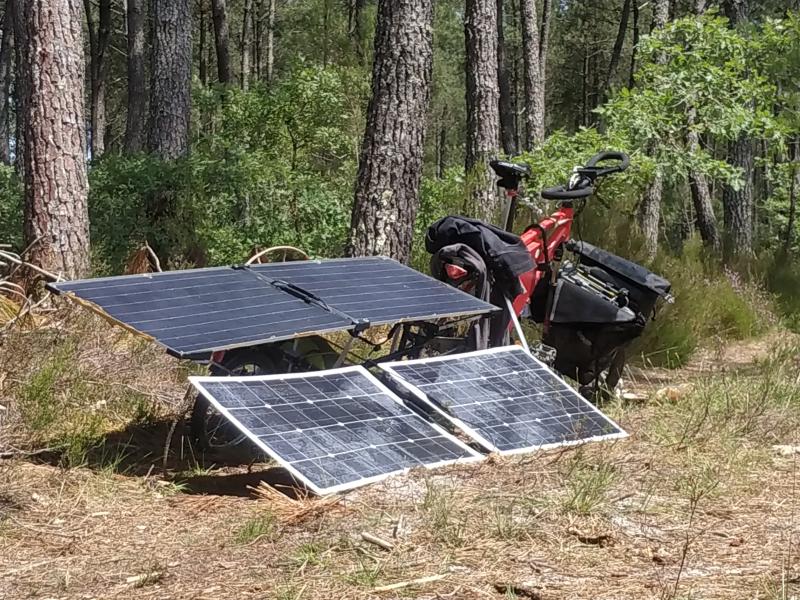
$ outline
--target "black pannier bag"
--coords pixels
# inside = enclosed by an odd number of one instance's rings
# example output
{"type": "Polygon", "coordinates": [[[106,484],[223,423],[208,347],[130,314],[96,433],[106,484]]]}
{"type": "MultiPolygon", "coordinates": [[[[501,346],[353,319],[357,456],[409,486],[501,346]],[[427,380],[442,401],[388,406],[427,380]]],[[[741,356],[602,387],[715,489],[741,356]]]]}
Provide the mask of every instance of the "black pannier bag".
{"type": "Polygon", "coordinates": [[[609,368],[617,350],[623,348],[643,332],[647,319],[629,306],[626,293],[592,274],[585,268],[566,263],[561,269],[551,304],[549,318],[550,323],[542,341],[556,350],[555,368],[559,372],[576,380],[583,385],[589,384],[603,371],[609,368]]]}
{"type": "Polygon", "coordinates": [[[631,308],[648,318],[653,315],[657,301],[661,298],[669,298],[671,287],[670,282],[642,266],[585,242],[570,241],[567,246],[568,250],[578,256],[580,264],[591,276],[605,281],[621,290],[627,291],[631,308]]]}

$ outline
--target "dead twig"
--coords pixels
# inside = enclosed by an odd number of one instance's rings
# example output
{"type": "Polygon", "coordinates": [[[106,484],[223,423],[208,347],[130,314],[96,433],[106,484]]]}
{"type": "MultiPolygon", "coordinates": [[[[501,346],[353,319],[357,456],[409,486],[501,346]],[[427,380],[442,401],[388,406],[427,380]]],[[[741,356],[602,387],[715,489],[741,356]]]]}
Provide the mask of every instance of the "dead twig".
{"type": "Polygon", "coordinates": [[[446,578],[448,574],[439,574],[437,575],[433,575],[383,586],[373,588],[372,592],[380,592],[391,591],[413,586],[439,581],[446,578]]]}
{"type": "Polygon", "coordinates": [[[394,548],[394,545],[390,542],[383,539],[368,532],[362,532],[361,535],[362,539],[367,542],[375,545],[380,547],[385,550],[390,551],[394,548]]]}

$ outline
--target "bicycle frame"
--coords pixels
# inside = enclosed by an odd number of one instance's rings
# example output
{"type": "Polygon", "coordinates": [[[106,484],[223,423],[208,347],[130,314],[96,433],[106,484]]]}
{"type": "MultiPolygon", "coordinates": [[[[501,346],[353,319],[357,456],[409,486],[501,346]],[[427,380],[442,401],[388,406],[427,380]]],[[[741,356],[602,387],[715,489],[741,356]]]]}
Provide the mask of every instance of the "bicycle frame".
{"type": "MultiPolygon", "coordinates": [[[[520,281],[526,291],[519,295],[512,302],[515,313],[518,317],[530,301],[533,291],[548,271],[547,267],[558,256],[560,247],[570,239],[575,212],[572,202],[563,202],[555,212],[535,225],[528,226],[522,234],[521,238],[536,265],[535,269],[520,276],[520,281]]],[[[513,218],[517,197],[516,191],[506,194],[511,203],[506,225],[509,230],[513,225],[513,218]]]]}

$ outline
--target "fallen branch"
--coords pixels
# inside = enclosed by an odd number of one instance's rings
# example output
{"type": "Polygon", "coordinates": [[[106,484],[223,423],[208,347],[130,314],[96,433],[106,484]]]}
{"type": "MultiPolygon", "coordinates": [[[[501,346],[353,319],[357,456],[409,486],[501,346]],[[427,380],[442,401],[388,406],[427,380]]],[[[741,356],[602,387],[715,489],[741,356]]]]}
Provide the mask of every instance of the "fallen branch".
{"type": "Polygon", "coordinates": [[[381,592],[397,590],[407,587],[429,583],[442,580],[442,579],[446,578],[447,574],[437,574],[439,575],[434,575],[406,581],[400,582],[393,584],[373,588],[372,592],[381,592]]]}
{"type": "Polygon", "coordinates": [[[367,542],[375,545],[380,547],[385,550],[390,551],[394,548],[394,545],[390,542],[383,539],[367,532],[362,532],[361,535],[362,539],[367,542]]]}

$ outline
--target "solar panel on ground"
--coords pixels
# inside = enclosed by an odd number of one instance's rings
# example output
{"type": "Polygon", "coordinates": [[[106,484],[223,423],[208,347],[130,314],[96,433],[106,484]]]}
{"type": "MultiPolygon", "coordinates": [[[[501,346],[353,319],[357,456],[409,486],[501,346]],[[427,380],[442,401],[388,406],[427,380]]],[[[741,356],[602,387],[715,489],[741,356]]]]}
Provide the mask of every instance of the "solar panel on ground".
{"type": "Polygon", "coordinates": [[[116,320],[152,337],[178,356],[284,339],[300,333],[339,330],[352,326],[348,319],[285,293],[247,270],[224,267],[105,278],[52,284],[59,293],[69,293],[98,307],[116,320]]]}
{"type": "Polygon", "coordinates": [[[313,293],[323,299],[326,303],[342,312],[359,319],[366,319],[374,325],[413,320],[425,320],[443,317],[479,314],[495,310],[492,306],[466,293],[386,257],[363,258],[277,263],[251,266],[253,270],[268,277],[289,282],[313,293]]]}
{"type": "Polygon", "coordinates": [[[512,346],[458,355],[381,364],[394,381],[437,410],[490,451],[511,454],[589,441],[626,437],[626,433],[543,364],[520,347],[512,346]]]}
{"type": "Polygon", "coordinates": [[[257,445],[317,494],[336,493],[420,466],[430,467],[479,460],[481,455],[405,406],[400,399],[361,366],[312,373],[240,377],[193,377],[189,380],[220,412],[257,445]]]}
{"type": "Polygon", "coordinates": [[[373,325],[403,321],[487,313],[495,307],[389,259],[375,258],[296,262],[238,268],[224,267],[105,278],[50,284],[49,288],[58,293],[68,293],[107,314],[120,323],[150,336],[178,356],[256,345],[311,334],[350,329],[356,321],[368,320],[373,325]],[[275,280],[285,281],[320,297],[323,303],[304,299],[273,284],[275,280]]]}

